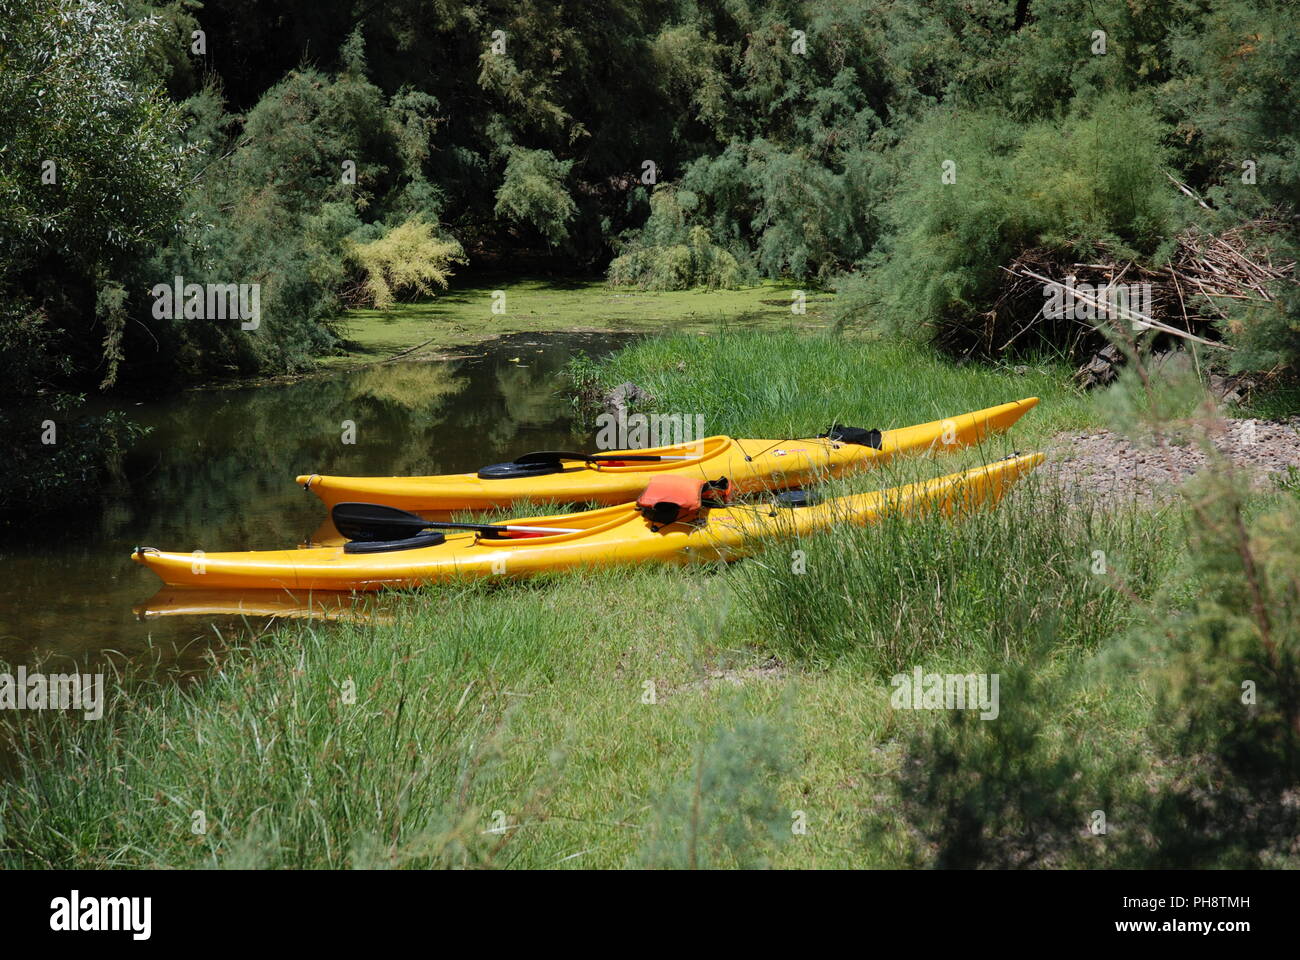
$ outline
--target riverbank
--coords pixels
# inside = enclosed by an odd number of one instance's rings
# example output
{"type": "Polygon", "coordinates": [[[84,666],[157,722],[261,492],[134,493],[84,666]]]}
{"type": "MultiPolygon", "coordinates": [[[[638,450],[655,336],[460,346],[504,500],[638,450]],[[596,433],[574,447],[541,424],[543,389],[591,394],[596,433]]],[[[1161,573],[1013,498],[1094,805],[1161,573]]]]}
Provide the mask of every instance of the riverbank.
{"type": "MultiPolygon", "coordinates": [[[[1188,503],[1082,502],[1043,470],[993,511],[964,519],[916,518],[771,545],[759,556],[731,567],[616,570],[520,582],[439,586],[403,598],[389,623],[289,623],[221,655],[220,670],[194,686],[164,685],[111,699],[107,721],[80,724],[42,717],[23,753],[44,758],[0,790],[7,837],[0,845],[0,865],[19,866],[503,867],[748,866],[816,867],[995,866],[1138,866],[1172,862],[1151,850],[1173,827],[1152,804],[1198,782],[1168,740],[1180,729],[1165,700],[1211,607],[1196,606],[1225,572],[1206,569],[1208,524],[1188,503]],[[999,721],[959,723],[960,710],[898,709],[896,678],[919,668],[926,674],[1000,676],[999,721]],[[975,847],[950,850],[953,817],[974,825],[975,847]],[[1090,829],[1100,808],[1111,825],[1109,838],[1090,829]]],[[[844,489],[881,487],[953,470],[1105,421],[1097,396],[1074,392],[1064,368],[957,366],[915,344],[788,334],[739,335],[642,340],[595,367],[604,384],[633,380],[654,394],[653,410],[701,413],[711,428],[753,437],[839,422],[886,428],[1033,394],[1044,399],[1007,437],[960,455],[906,462],[848,482],[844,489]]],[[[1272,488],[1249,495],[1243,514],[1272,570],[1285,541],[1265,536],[1296,509],[1295,495],[1272,488]]],[[[1196,764],[1213,760],[1215,743],[1200,744],[1196,764]]],[[[1231,854],[1211,845],[1200,866],[1231,854]]]]}
{"type": "Polygon", "coordinates": [[[281,385],[334,375],[338,371],[401,361],[438,361],[464,359],[479,355],[485,346],[517,334],[603,334],[656,335],[668,332],[706,333],[753,329],[817,331],[830,327],[829,305],[834,295],[789,282],[767,280],[743,289],[648,292],[610,286],[602,279],[569,279],[476,275],[454,280],[450,289],[418,302],[398,303],[388,310],[356,309],[347,311],[334,327],[341,338],[335,353],[317,357],[311,369],[272,376],[210,380],[188,386],[187,391],[243,389],[265,385],[281,385]],[[798,293],[803,292],[803,313],[794,313],[791,308],[798,293]]]}
{"type": "Polygon", "coordinates": [[[1107,428],[1085,432],[1065,432],[1053,438],[1049,446],[1050,470],[1072,489],[1076,497],[1125,502],[1168,502],[1178,498],[1183,485],[1210,466],[1211,455],[1220,459],[1241,475],[1243,481],[1259,489],[1277,483],[1296,485],[1300,480],[1300,419],[1273,421],[1245,417],[1228,420],[1206,437],[1208,449],[1191,430],[1176,431],[1168,435],[1128,437],[1107,428]]]}
{"type": "Polygon", "coordinates": [[[654,293],[610,286],[602,279],[563,279],[477,276],[453,281],[452,288],[424,302],[400,304],[386,311],[349,310],[339,328],[345,339],[342,354],[321,360],[327,368],[377,362],[400,355],[410,360],[439,355],[507,334],[545,331],[659,333],[671,331],[712,332],[721,329],[787,328],[813,330],[827,326],[830,295],[788,282],[767,281],[739,290],[694,290],[654,293]],[[804,314],[791,313],[795,292],[805,291],[804,314]]]}

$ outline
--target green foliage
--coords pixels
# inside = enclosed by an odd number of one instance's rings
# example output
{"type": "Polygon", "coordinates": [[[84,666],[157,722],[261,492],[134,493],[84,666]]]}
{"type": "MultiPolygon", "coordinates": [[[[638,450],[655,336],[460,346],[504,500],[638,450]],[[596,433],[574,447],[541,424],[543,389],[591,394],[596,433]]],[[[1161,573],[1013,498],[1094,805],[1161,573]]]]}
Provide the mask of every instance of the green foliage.
{"type": "Polygon", "coordinates": [[[0,223],[0,241],[7,261],[25,249],[28,256],[47,255],[107,264],[130,252],[138,244],[155,238],[174,222],[177,195],[181,192],[181,157],[171,144],[180,128],[180,111],[153,88],[144,69],[140,40],[153,41],[158,23],[130,20],[119,3],[89,5],[58,0],[6,0],[0,11],[7,28],[0,79],[0,129],[6,149],[0,154],[0,198],[7,214],[0,223]],[[47,170],[55,182],[42,182],[47,170]]]}
{"type": "Polygon", "coordinates": [[[849,296],[837,312],[842,320],[865,320],[912,335],[952,317],[970,317],[997,286],[1001,266],[1026,248],[1042,246],[1084,258],[1102,246],[1119,256],[1158,258],[1180,218],[1164,173],[1163,129],[1149,105],[1128,95],[1110,95],[1057,121],[1022,125],[992,114],[956,116],[936,112],[902,144],[908,179],[889,203],[887,217],[892,229],[888,257],[880,257],[864,283],[848,285],[849,296]],[[946,169],[954,182],[943,182],[946,169]]]}
{"type": "MultiPolygon", "coordinates": [[[[9,0],[0,125],[9,146],[0,158],[0,191],[6,206],[0,342],[28,342],[11,364],[37,379],[104,380],[104,348],[117,352],[119,375],[167,383],[185,376],[297,369],[333,347],[340,292],[352,289],[346,251],[418,215],[474,254],[500,259],[524,252],[607,271],[611,282],[655,289],[738,286],[760,275],[840,288],[839,319],[919,333],[938,323],[968,324],[988,305],[1002,265],[1030,244],[1070,256],[1098,250],[1159,265],[1191,206],[1165,179],[1166,168],[1217,208],[1191,211],[1216,230],[1268,212],[1283,227],[1273,246],[1278,261],[1298,246],[1292,217],[1300,195],[1300,144],[1294,106],[1300,35],[1287,7],[1263,0],[1206,5],[1175,0],[1045,0],[1022,6],[994,0],[936,0],[928,4],[734,1],[662,6],[647,0],[539,0],[505,10],[480,1],[452,7],[407,0],[358,11],[332,4],[288,38],[273,12],[184,2],[106,4],[96,24],[61,0],[9,0]],[[263,282],[266,323],[256,336],[153,322],[143,291],[168,272],[202,282],[263,282]],[[202,27],[224,56],[200,68],[186,52],[190,31],[202,27]],[[127,290],[120,314],[94,310],[104,281],[127,290]],[[31,172],[53,157],[64,175],[55,189],[37,183],[31,172]],[[936,164],[956,161],[957,184],[940,185],[936,164]],[[659,179],[652,197],[638,180],[650,160],[659,179]],[[42,48],[59,51],[36,84],[42,48]],[[355,185],[339,176],[343,161],[358,164],[355,185]],[[1243,162],[1254,162],[1259,182],[1242,183],[1243,162]],[[98,316],[88,343],[71,332],[98,316]],[[101,327],[126,316],[120,335],[101,327]],[[1088,25],[1106,31],[1103,51],[1088,25]]],[[[1292,298],[1277,308],[1221,303],[1239,368],[1291,365],[1298,354],[1292,298]]]]}
{"type": "Polygon", "coordinates": [[[750,145],[747,178],[756,209],[752,224],[758,230],[756,260],[764,276],[789,276],[822,281],[868,253],[877,237],[878,225],[875,218],[878,173],[882,164],[877,153],[863,149],[845,156],[842,170],[829,169],[802,151],[786,152],[758,139],[750,145]]]}
{"type": "Polygon", "coordinates": [[[769,866],[768,849],[790,837],[790,812],[782,808],[773,785],[789,772],[788,724],[747,716],[735,716],[698,747],[690,776],[671,786],[657,800],[639,856],[639,866],[655,869],[682,869],[755,868],[769,866]]]}
{"type": "MultiPolygon", "coordinates": [[[[466,791],[489,772],[504,704],[456,682],[437,683],[411,660],[430,653],[417,636],[377,646],[363,637],[344,654],[335,637],[305,624],[296,643],[262,645],[260,656],[244,649],[239,663],[188,689],[142,676],[113,677],[102,720],[82,723],[76,713],[44,716],[14,729],[27,759],[3,799],[10,843],[0,843],[0,862],[38,867],[140,863],[138,852],[153,844],[157,859],[145,858],[152,866],[295,868],[463,867],[487,862],[499,840],[475,824],[482,814],[467,802],[466,791]],[[118,776],[80,784],[74,772],[91,755],[117,769],[118,776]],[[400,691],[392,709],[381,709],[373,698],[380,689],[400,691]],[[150,741],[143,751],[124,747],[138,736],[150,741]],[[145,781],[157,777],[165,790],[142,790],[145,781]],[[204,832],[193,832],[195,810],[202,812],[204,832]],[[212,704],[229,699],[240,707],[218,710],[212,704]]],[[[446,667],[448,681],[465,667],[446,667]]]]}
{"type": "Polygon", "coordinates": [[[377,309],[386,309],[394,303],[397,293],[413,293],[432,295],[434,286],[446,288],[453,264],[464,263],[465,258],[458,242],[438,239],[432,226],[416,217],[390,230],[385,235],[369,242],[353,244],[348,255],[364,274],[364,284],[371,306],[377,309]]]}
{"type": "MultiPolygon", "coordinates": [[[[718,142],[683,166],[680,180],[687,227],[702,226],[747,269],[751,262],[763,276],[823,280],[867,253],[879,231],[875,212],[882,186],[880,149],[889,92],[884,60],[879,54],[879,10],[868,7],[823,4],[807,6],[733,4],[723,11],[704,11],[700,21],[662,32],[655,46],[672,91],[691,92],[689,114],[718,142]]],[[[632,250],[665,246],[654,208],[642,232],[631,239],[632,250]]],[[[622,256],[611,267],[611,280],[628,271],[622,256]]]]}
{"type": "Polygon", "coordinates": [[[75,371],[74,359],[63,351],[63,329],[55,328],[49,321],[49,308],[34,305],[11,284],[0,281],[0,339],[0,382],[6,385],[8,392],[20,395],[35,393],[53,381],[65,379],[75,371]]]}
{"type": "Polygon", "coordinates": [[[1182,773],[1148,803],[1152,859],[1161,866],[1273,867],[1289,862],[1300,827],[1300,815],[1292,800],[1300,784],[1300,547],[1294,534],[1300,521],[1300,500],[1284,495],[1264,511],[1251,511],[1235,481],[1226,472],[1208,475],[1194,495],[1196,508],[1184,570],[1163,596],[1150,626],[1142,632],[1144,647],[1163,651],[1165,660],[1157,690],[1157,750],[1182,773]]]}
{"type": "Polygon", "coordinates": [[[1027,659],[1034,669],[1016,663],[999,665],[999,708],[997,717],[986,720],[971,710],[951,710],[951,718],[911,737],[897,785],[899,804],[916,835],[909,866],[945,869],[1015,869],[1088,865],[1105,853],[1106,837],[1090,834],[1095,811],[1112,809],[1112,769],[1053,736],[1056,726],[1072,707],[1070,686],[1053,675],[1041,651],[1027,659]]]}
{"type": "Polygon", "coordinates": [[[703,414],[707,432],[742,437],[806,437],[823,431],[833,422],[884,429],[912,425],[1029,396],[1040,396],[1044,401],[1018,426],[1018,435],[1030,442],[1087,421],[1086,403],[1063,384],[1068,377],[1064,368],[1040,364],[1019,375],[1008,369],[956,365],[915,344],[888,340],[876,341],[850,335],[816,335],[784,330],[747,331],[722,329],[712,336],[679,334],[638,341],[602,363],[601,380],[605,390],[629,380],[655,396],[654,408],[659,412],[703,414]]]}
{"type": "Polygon", "coordinates": [[[121,283],[109,282],[99,289],[96,299],[96,314],[104,329],[103,354],[107,369],[100,385],[101,390],[112,386],[116,379],[119,366],[124,358],[122,345],[127,316],[126,308],[127,292],[121,283]]]}
{"type": "MultiPolygon", "coordinates": [[[[863,150],[845,158],[842,170],[830,169],[804,149],[789,150],[759,137],[747,145],[731,144],[721,155],[697,159],[685,170],[675,206],[659,198],[673,195],[668,187],[660,187],[651,199],[651,214],[643,229],[630,237],[631,250],[666,246],[665,231],[682,235],[705,226],[745,269],[739,279],[750,280],[754,265],[763,276],[824,279],[866,253],[875,237],[875,182],[882,168],[879,156],[863,150]]],[[[610,278],[615,281],[624,261],[621,257],[610,266],[610,278]]]]}
{"type": "Polygon", "coordinates": [[[130,265],[146,244],[162,237],[177,222],[185,154],[175,143],[182,126],[181,111],[162,94],[149,70],[148,47],[158,41],[160,25],[153,19],[133,20],[119,3],[86,4],[54,0],[6,0],[0,7],[5,34],[0,49],[0,207],[0,369],[16,374],[5,381],[4,390],[27,392],[62,381],[77,371],[108,365],[106,381],[111,383],[122,349],[121,301],[112,310],[97,310],[97,293],[127,279],[130,265]],[[80,331],[92,328],[97,314],[107,322],[100,336],[83,339],[80,331]]]}
{"type": "MultiPolygon", "coordinates": [[[[1295,495],[1275,497],[1261,510],[1246,504],[1232,479],[1218,468],[1191,495],[1182,560],[1156,589],[1138,589],[1152,600],[1126,629],[1114,621],[1100,627],[1109,637],[1096,660],[1052,666],[1050,650],[1071,640],[1054,628],[1014,666],[1003,666],[1000,716],[986,723],[959,711],[912,738],[898,784],[899,800],[921,843],[911,849],[912,864],[943,867],[1122,866],[1133,868],[1259,868],[1293,866],[1300,819],[1291,800],[1300,780],[1300,662],[1295,653],[1300,632],[1300,557],[1293,534],[1300,512],[1295,495]],[[1096,721],[1076,731],[1072,719],[1082,704],[1131,689],[1136,679],[1156,702],[1142,738],[1118,737],[1096,721]]],[[[1127,570],[1115,573],[1106,590],[1139,586],[1127,570]]]]}
{"type": "MultiPolygon", "coordinates": [[[[1284,479],[1274,494],[1254,495],[1207,441],[1218,431],[1209,404],[1191,421],[1158,397],[1191,376],[1170,371],[1171,385],[1150,386],[1153,372],[1121,382],[1118,394],[1157,394],[1115,406],[1124,429],[1171,437],[1193,433],[1206,450],[1208,469],[1187,488],[1184,507],[1166,515],[1160,536],[1102,536],[1108,567],[1098,589],[1127,609],[1127,619],[1102,624],[1096,658],[1051,658],[1055,649],[1077,649],[1060,624],[1088,622],[1075,616],[1045,624],[1043,640],[1007,670],[1012,682],[997,720],[981,723],[957,713],[911,742],[899,786],[908,821],[921,835],[914,862],[959,867],[1022,865],[1227,868],[1294,867],[1300,819],[1293,800],[1300,783],[1300,554],[1294,537],[1300,502],[1284,479]],[[1098,718],[1079,729],[1072,717],[1084,704],[1102,698],[1131,699],[1152,702],[1139,734],[1119,735],[1098,718]],[[1132,560],[1153,546],[1167,561],[1143,573],[1132,560]],[[1110,564],[1117,543],[1128,544],[1127,562],[1110,564]],[[1097,811],[1105,818],[1105,834],[1092,831],[1097,811]]],[[[1044,520],[1024,526],[1041,537],[1044,520]]],[[[1032,566],[1037,580],[1045,565],[1032,566]]]]}
{"type": "Polygon", "coordinates": [[[682,290],[696,287],[733,289],[753,275],[729,251],[715,243],[708,229],[700,225],[688,226],[688,212],[696,205],[696,196],[688,191],[659,188],[651,197],[651,215],[645,227],[631,242],[626,250],[609,265],[608,278],[612,285],[633,285],[650,290],[682,290]]]}
{"type": "Polygon", "coordinates": [[[153,17],[136,17],[120,3],[85,4],[48,0],[8,0],[0,5],[4,36],[0,46],[0,357],[0,392],[25,394],[54,389],[41,403],[0,414],[0,433],[7,455],[0,471],[0,513],[7,522],[85,501],[87,487],[103,481],[142,429],[120,412],[91,417],[79,412],[83,398],[58,389],[89,375],[103,389],[113,385],[125,356],[131,274],[148,243],[162,239],[178,220],[188,148],[177,144],[183,124],[181,111],[160,92],[150,56],[164,43],[165,26],[153,17]],[[55,443],[41,443],[47,419],[55,422],[55,443]]]}
{"type": "MultiPolygon", "coordinates": [[[[1265,370],[1275,372],[1282,369],[1300,372],[1300,282],[1275,282],[1269,292],[1276,298],[1270,301],[1259,299],[1229,301],[1219,308],[1226,317],[1220,325],[1225,340],[1236,349],[1230,361],[1233,371],[1265,370]]],[[[1255,255],[1262,255],[1273,262],[1300,262],[1300,243],[1286,238],[1273,237],[1266,240],[1255,255]]]]}
{"type": "Polygon", "coordinates": [[[580,419],[589,411],[603,407],[603,380],[601,366],[587,354],[580,353],[571,357],[564,370],[563,376],[570,399],[576,413],[580,419]]]}
{"type": "Polygon", "coordinates": [[[512,147],[509,152],[503,181],[496,195],[496,216],[531,225],[552,246],[559,244],[567,237],[567,223],[576,213],[576,206],[563,184],[572,167],[574,161],[561,161],[548,151],[512,147]]]}
{"type": "Polygon", "coordinates": [[[1200,19],[1174,31],[1170,54],[1177,75],[1159,91],[1166,110],[1178,118],[1179,155],[1192,177],[1215,204],[1229,210],[1228,222],[1282,204],[1293,210],[1300,201],[1300,24],[1289,5],[1259,0],[1244,1],[1211,5],[1200,19]],[[1255,164],[1255,183],[1245,182],[1246,162],[1255,164]]]}
{"type": "Polygon", "coordinates": [[[141,271],[149,286],[182,275],[187,283],[260,283],[262,320],[257,330],[245,331],[238,322],[214,320],[172,322],[164,329],[183,365],[194,372],[268,372],[305,368],[335,341],[332,324],[341,312],[340,294],[351,279],[349,258],[357,249],[394,272],[384,282],[400,287],[443,280],[457,250],[432,236],[441,201],[423,174],[437,104],[412,90],[387,97],[363,76],[354,43],[351,68],[334,78],[309,69],[293,73],[265,94],[240,126],[222,114],[219,102],[210,90],[190,102],[194,135],[203,136],[204,158],[196,174],[198,185],[188,196],[184,229],[141,271]]]}
{"type": "MultiPolygon", "coordinates": [[[[737,574],[735,586],[774,653],[783,660],[825,664],[846,658],[883,677],[941,657],[986,662],[1028,655],[1050,630],[1055,642],[1077,649],[1093,649],[1125,625],[1132,614],[1129,598],[1089,571],[1092,550],[1104,544],[1109,565],[1123,569],[1134,593],[1147,595],[1172,554],[1170,531],[1160,522],[1142,518],[1137,512],[1068,507],[1064,492],[1030,476],[996,509],[953,520],[937,515],[895,519],[866,529],[845,524],[828,533],[775,544],[737,574]],[[802,551],[802,563],[791,562],[792,551],[802,551]]],[[[880,468],[870,475],[871,488],[890,487],[961,468],[961,462],[925,463],[923,471],[912,465],[880,468]]],[[[986,448],[975,459],[992,460],[998,453],[986,448]]]]}

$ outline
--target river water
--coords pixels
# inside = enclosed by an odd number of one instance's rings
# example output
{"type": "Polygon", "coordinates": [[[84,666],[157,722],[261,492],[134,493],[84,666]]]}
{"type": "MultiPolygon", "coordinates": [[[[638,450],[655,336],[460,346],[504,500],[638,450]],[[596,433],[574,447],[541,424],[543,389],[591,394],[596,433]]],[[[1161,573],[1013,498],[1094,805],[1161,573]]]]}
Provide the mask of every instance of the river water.
{"type": "Polygon", "coordinates": [[[196,668],[213,640],[267,621],[228,613],[155,616],[148,611],[167,608],[165,598],[148,607],[161,583],[129,558],[134,544],[189,551],[281,548],[307,541],[325,519],[324,505],[293,482],[299,474],[416,475],[469,471],[531,450],[584,448],[592,438],[574,433],[574,410],[561,388],[563,367],[574,353],[604,356],[631,340],[630,334],[519,334],[487,342],[459,360],[384,364],[285,384],[242,389],[200,390],[154,402],[123,406],[133,418],[153,429],[126,455],[116,476],[85,494],[89,508],[77,511],[73,522],[48,517],[29,530],[4,530],[0,558],[0,659],[12,664],[92,665],[113,657],[196,668]]]}

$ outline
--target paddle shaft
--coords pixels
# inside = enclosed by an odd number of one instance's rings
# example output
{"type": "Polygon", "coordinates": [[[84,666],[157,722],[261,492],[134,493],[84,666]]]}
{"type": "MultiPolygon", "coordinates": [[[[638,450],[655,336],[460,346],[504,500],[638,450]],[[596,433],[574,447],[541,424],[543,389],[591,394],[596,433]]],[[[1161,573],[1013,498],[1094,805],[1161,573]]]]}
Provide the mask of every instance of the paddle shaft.
{"type": "Polygon", "coordinates": [[[698,457],[687,455],[598,454],[594,455],[575,452],[555,451],[542,451],[523,455],[515,459],[513,463],[524,464],[558,462],[562,460],[573,460],[596,463],[607,461],[660,462],[698,459],[698,457]]]}
{"type": "Polygon", "coordinates": [[[444,522],[430,522],[425,523],[425,528],[438,529],[458,529],[485,532],[519,532],[557,534],[564,534],[581,532],[580,528],[558,528],[515,525],[479,524],[444,522]]]}
{"type": "Polygon", "coordinates": [[[426,529],[454,529],[490,533],[563,534],[581,532],[576,528],[560,528],[515,524],[502,525],[494,524],[461,523],[446,521],[430,521],[411,513],[384,505],[347,502],[335,505],[331,513],[335,527],[349,540],[397,539],[426,529]],[[392,537],[375,536],[386,529],[395,533],[392,537]]]}

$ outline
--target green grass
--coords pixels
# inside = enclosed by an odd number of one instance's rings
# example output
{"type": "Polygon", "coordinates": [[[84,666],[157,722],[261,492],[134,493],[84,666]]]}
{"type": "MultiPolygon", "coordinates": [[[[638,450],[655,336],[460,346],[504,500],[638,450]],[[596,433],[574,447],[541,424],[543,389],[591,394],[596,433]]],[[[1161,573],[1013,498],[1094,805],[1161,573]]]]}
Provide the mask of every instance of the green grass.
{"type": "Polygon", "coordinates": [[[1236,416],[1266,419],[1285,419],[1300,416],[1300,383],[1293,379],[1270,387],[1262,388],[1235,412],[1236,416]]]}
{"type": "Polygon", "coordinates": [[[934,420],[1031,396],[1039,396],[1043,402],[1017,425],[1017,434],[1026,444],[1038,444],[1060,431],[1096,423],[1093,400],[1070,386],[1067,366],[1048,363],[1025,366],[1024,372],[972,364],[958,365],[917,343],[829,334],[732,331],[710,336],[675,334],[641,341],[618,353],[597,372],[603,387],[631,380],[656,398],[649,408],[665,413],[704,414],[706,432],[755,437],[797,437],[823,431],[831,422],[886,429],[934,420]]]}
{"type": "Polygon", "coordinates": [[[345,353],[324,361],[331,366],[379,360],[428,342],[416,355],[444,350],[511,333],[551,331],[619,331],[661,333],[671,330],[712,331],[721,327],[818,329],[830,324],[824,309],[829,306],[829,295],[809,290],[806,314],[792,315],[789,303],[796,285],[771,281],[739,290],[696,290],[652,293],[608,286],[602,280],[553,280],[541,278],[474,278],[455,282],[449,291],[427,301],[397,305],[389,310],[354,310],[347,313],[339,329],[347,341],[345,353]],[[492,312],[494,291],[505,292],[505,312],[492,312]]]}
{"type": "MultiPolygon", "coordinates": [[[[771,544],[736,565],[594,571],[532,581],[447,585],[397,597],[395,622],[287,623],[221,655],[220,669],[200,683],[133,685],[98,724],[45,715],[16,727],[23,769],[0,787],[0,867],[615,867],[654,866],[896,867],[932,863],[936,844],[952,834],[945,806],[926,805],[928,742],[950,727],[943,712],[892,709],[890,675],[914,666],[938,672],[1005,672],[1004,713],[1015,723],[952,734],[939,756],[1002,765],[952,773],[991,779],[982,804],[1011,795],[1022,772],[1014,759],[1033,749],[1032,788],[1049,804],[999,813],[1014,832],[1019,817],[1052,815],[1051,829],[1072,836],[1096,804],[1094,783],[1051,768],[1052,757],[1068,756],[1092,772],[1139,762],[1135,790],[1166,776],[1152,753],[1153,680],[1138,669],[1108,667],[1114,649],[1155,621],[1150,599],[1171,577],[1188,604],[1198,589],[1174,576],[1186,557],[1185,508],[1088,510],[1035,474],[992,512],[958,519],[924,516],[771,544]],[[203,811],[207,833],[193,833],[194,811],[203,811]],[[1092,571],[1098,549],[1106,556],[1107,575],[1092,571]],[[792,567],[792,550],[804,551],[802,574],[792,567]]],[[[1006,438],[955,455],[903,461],[827,488],[830,493],[903,483],[1038,445],[1056,430],[1096,423],[1094,402],[1071,391],[1066,370],[1048,365],[1024,373],[952,364],[912,344],[769,331],[763,334],[679,335],[638,344],[593,373],[604,383],[631,379],[654,392],[656,410],[705,413],[711,430],[753,436],[793,434],[837,420],[888,428],[1033,395],[1044,399],[1006,438]]],[[[1042,862],[1094,865],[1093,854],[1072,860],[1050,847],[1042,862]]]]}
{"type": "MultiPolygon", "coordinates": [[[[787,545],[775,545],[755,562],[729,567],[595,572],[534,582],[429,589],[400,605],[396,624],[289,625],[225,657],[221,671],[200,684],[139,691],[98,724],[43,718],[22,777],[0,790],[7,839],[0,847],[2,866],[252,866],[263,867],[428,866],[605,867],[684,864],[695,845],[697,863],[813,867],[898,866],[910,852],[902,835],[863,836],[865,812],[876,807],[901,759],[901,741],[935,721],[932,715],[891,710],[887,675],[897,661],[940,670],[989,670],[1023,652],[1022,635],[1063,612],[1076,630],[1062,632],[1060,658],[1069,660],[1124,621],[1124,600],[1105,597],[1084,572],[1087,521],[1021,496],[1006,502],[1003,528],[1032,519],[1037,536],[1022,543],[988,537],[990,521],[913,520],[898,530],[810,538],[807,579],[796,582],[780,568],[787,545]],[[717,830],[691,844],[681,810],[702,754],[709,776],[699,804],[717,830]],[[726,824],[737,797],[766,790],[767,819],[726,824]],[[776,750],[781,777],[749,783],[749,751],[776,750]],[[1023,563],[1050,564],[1045,591],[1035,608],[1023,563]],[[1016,638],[998,632],[1012,613],[1027,618],[1016,638]],[[888,562],[899,545],[915,550],[904,569],[888,562]],[[804,811],[810,832],[790,835],[793,811],[804,811]],[[994,601],[998,583],[1020,582],[1012,596],[994,601]],[[205,836],[190,831],[196,809],[208,819],[205,836]],[[506,819],[506,834],[489,833],[498,810],[506,819]],[[346,683],[355,684],[356,704],[342,702],[346,683]]],[[[1096,531],[1136,564],[1157,564],[1169,545],[1114,517],[1096,531]]],[[[1122,699],[1088,706],[1088,720],[1122,709],[1122,699]]]]}
{"type": "MultiPolygon", "coordinates": [[[[1091,573],[1095,551],[1104,551],[1109,572],[1139,596],[1149,596],[1179,549],[1181,531],[1170,515],[1070,503],[1065,490],[1033,473],[995,510],[981,511],[956,522],[930,517],[900,517],[873,527],[843,526],[832,535],[796,538],[774,545],[732,572],[733,588],[779,658],[820,667],[847,658],[865,674],[886,677],[922,662],[934,666],[1015,662],[1027,656],[1047,634],[1064,650],[1092,651],[1127,625],[1129,598],[1114,588],[1110,577],[1091,573]],[[803,562],[791,562],[797,550],[803,562]]],[[[895,463],[845,486],[894,486],[983,461],[979,450],[958,457],[895,463]]]]}

